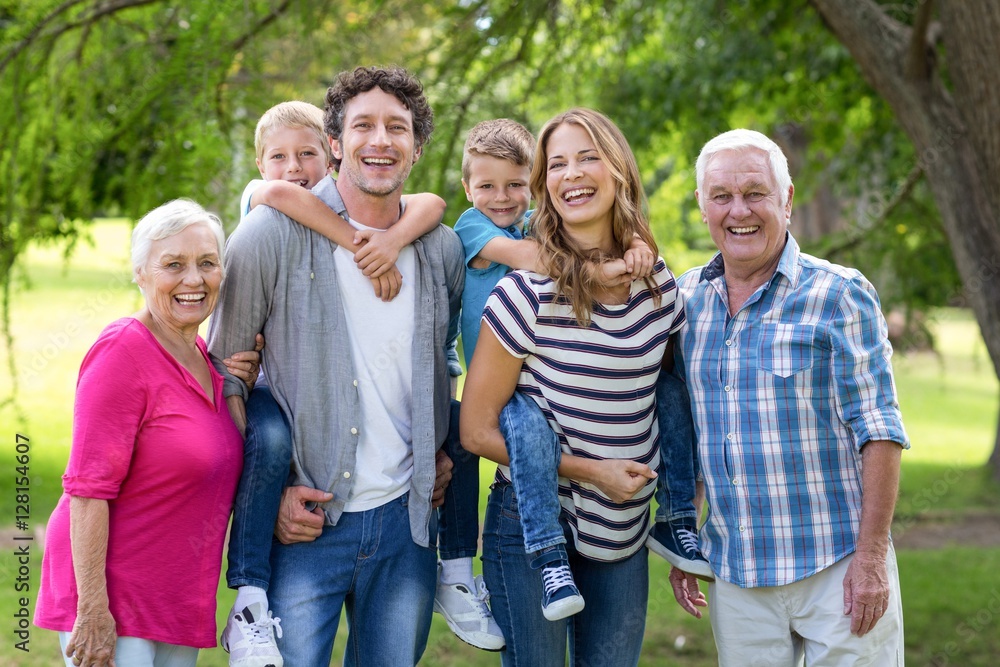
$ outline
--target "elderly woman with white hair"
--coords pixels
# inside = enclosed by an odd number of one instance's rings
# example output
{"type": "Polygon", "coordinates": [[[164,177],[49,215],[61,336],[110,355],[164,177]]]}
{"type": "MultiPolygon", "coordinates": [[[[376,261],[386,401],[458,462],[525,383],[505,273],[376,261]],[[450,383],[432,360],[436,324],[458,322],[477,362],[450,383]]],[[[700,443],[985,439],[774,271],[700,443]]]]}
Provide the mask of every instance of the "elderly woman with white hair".
{"type": "Polygon", "coordinates": [[[74,411],[73,442],[63,482],[64,492],[50,520],[35,620],[37,626],[58,631],[67,665],[84,667],[195,666],[199,648],[216,646],[216,596],[225,531],[242,465],[242,437],[231,419],[222,390],[223,380],[210,362],[198,329],[216,305],[223,276],[224,232],[218,219],[190,200],[174,200],[151,211],[137,224],[132,237],[133,276],[146,301],[142,309],[107,326],[84,358],[79,375],[74,411]]]}

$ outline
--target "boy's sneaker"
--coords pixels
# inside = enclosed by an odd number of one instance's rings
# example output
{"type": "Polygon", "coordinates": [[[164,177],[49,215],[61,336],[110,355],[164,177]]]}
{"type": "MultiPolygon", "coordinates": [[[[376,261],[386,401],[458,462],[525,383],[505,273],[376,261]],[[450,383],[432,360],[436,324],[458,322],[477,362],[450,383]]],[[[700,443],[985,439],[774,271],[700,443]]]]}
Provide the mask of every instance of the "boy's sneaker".
{"type": "Polygon", "coordinates": [[[475,577],[476,590],[472,591],[464,584],[448,584],[441,582],[439,566],[439,576],[434,603],[434,611],[441,614],[454,634],[467,644],[486,651],[499,651],[505,647],[505,639],[487,604],[489,594],[482,576],[475,577]]]}
{"type": "Polygon", "coordinates": [[[245,607],[242,611],[232,610],[221,638],[222,647],[229,653],[229,667],[283,667],[283,660],[277,647],[274,632],[281,638],[280,618],[272,617],[270,610],[264,616],[262,603],[257,602],[245,607]]]}
{"type": "Polygon", "coordinates": [[[585,606],[585,601],[575,584],[568,560],[560,558],[542,566],[541,573],[543,585],[542,611],[545,618],[550,621],[556,621],[573,615],[583,610],[585,606]]]}
{"type": "Polygon", "coordinates": [[[709,563],[698,547],[698,537],[693,520],[682,519],[669,522],[656,522],[650,530],[646,543],[649,549],[679,569],[706,581],[714,581],[714,576],[709,563]]]}

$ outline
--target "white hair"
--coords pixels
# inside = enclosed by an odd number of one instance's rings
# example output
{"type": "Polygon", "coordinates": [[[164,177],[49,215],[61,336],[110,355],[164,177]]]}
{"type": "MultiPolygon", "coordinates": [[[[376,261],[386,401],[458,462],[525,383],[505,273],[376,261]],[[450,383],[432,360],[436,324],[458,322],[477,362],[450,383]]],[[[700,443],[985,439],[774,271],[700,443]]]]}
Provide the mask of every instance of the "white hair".
{"type": "Polygon", "coordinates": [[[148,212],[136,225],[132,233],[131,256],[134,283],[140,271],[148,262],[151,245],[155,241],[175,235],[191,225],[201,223],[207,224],[216,236],[219,259],[222,263],[225,243],[225,233],[220,220],[217,216],[207,211],[200,204],[188,199],[174,199],[148,212]]]}
{"type": "MultiPolygon", "coordinates": [[[[779,146],[765,135],[759,132],[745,129],[734,129],[718,135],[705,144],[696,162],[696,179],[698,192],[702,192],[706,167],[713,156],[724,151],[733,151],[742,152],[754,149],[767,153],[772,174],[775,179],[779,192],[780,204],[783,208],[788,200],[788,192],[792,182],[789,172],[787,159],[779,146]]],[[[700,197],[700,205],[703,210],[705,199],[700,197]]]]}

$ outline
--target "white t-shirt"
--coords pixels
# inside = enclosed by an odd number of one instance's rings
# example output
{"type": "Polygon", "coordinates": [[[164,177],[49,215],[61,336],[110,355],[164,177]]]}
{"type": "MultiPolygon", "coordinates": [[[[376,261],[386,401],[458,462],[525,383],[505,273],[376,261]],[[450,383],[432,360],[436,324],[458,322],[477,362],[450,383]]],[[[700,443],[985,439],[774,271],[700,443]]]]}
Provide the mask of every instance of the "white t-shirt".
{"type": "MultiPolygon", "coordinates": [[[[353,359],[356,368],[362,420],[352,489],[344,508],[346,512],[365,511],[382,505],[408,492],[413,469],[411,432],[412,350],[415,321],[415,299],[416,257],[414,248],[410,244],[400,251],[396,266],[405,279],[396,299],[386,303],[376,297],[370,280],[359,270],[350,251],[338,246],[335,252],[338,283],[345,310],[353,359]]],[[[358,229],[372,229],[350,219],[350,224],[358,229]]]]}

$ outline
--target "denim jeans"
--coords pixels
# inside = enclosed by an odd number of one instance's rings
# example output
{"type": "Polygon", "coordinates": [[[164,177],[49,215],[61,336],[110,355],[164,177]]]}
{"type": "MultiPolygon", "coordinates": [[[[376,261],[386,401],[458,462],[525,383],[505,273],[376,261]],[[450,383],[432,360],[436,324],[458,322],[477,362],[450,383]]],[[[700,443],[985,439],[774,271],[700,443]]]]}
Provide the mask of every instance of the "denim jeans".
{"type": "Polygon", "coordinates": [[[559,521],[561,510],[558,494],[558,468],[561,457],[561,451],[558,439],[536,402],[521,392],[515,392],[500,414],[499,427],[504,438],[510,460],[510,472],[515,494],[523,511],[524,550],[529,554],[545,548],[567,542],[559,521]]]}
{"type": "MultiPolygon", "coordinates": [[[[133,637],[117,637],[115,643],[115,663],[121,667],[195,667],[200,649],[192,647],[175,645],[133,637]]],[[[59,632],[59,640],[62,651],[61,655],[66,667],[77,667],[71,658],[66,657],[65,653],[71,634],[67,632],[59,632]]]]}
{"type": "Polygon", "coordinates": [[[271,572],[269,562],[272,540],[282,492],[288,477],[292,451],[291,435],[288,422],[267,386],[253,388],[246,403],[247,422],[242,475],[237,489],[228,552],[227,584],[231,589],[249,584],[267,590],[271,572]]]}
{"type": "MultiPolygon", "coordinates": [[[[285,663],[297,667],[325,667],[329,665],[342,608],[346,608],[349,630],[344,656],[344,666],[397,667],[417,664],[426,646],[430,627],[437,574],[435,549],[416,545],[411,538],[407,504],[408,494],[371,510],[342,514],[336,526],[327,525],[315,541],[285,545],[275,541],[271,553],[272,578],[269,593],[270,606],[275,616],[280,617],[283,635],[277,642],[285,663]]],[[[431,538],[436,538],[436,521],[432,517],[431,538]]]]}
{"type": "Polygon", "coordinates": [[[505,483],[495,483],[487,507],[483,540],[484,577],[491,594],[492,612],[506,639],[506,648],[500,653],[503,667],[564,667],[568,642],[571,666],[633,667],[638,664],[643,638],[649,587],[647,549],[643,548],[629,558],[613,562],[599,562],[582,557],[574,551],[571,539],[568,548],[570,563],[577,584],[586,602],[586,608],[578,614],[556,622],[547,621],[541,612],[542,584],[539,571],[530,568],[530,557],[525,553],[521,517],[513,487],[505,483]]]}
{"type": "Polygon", "coordinates": [[[659,506],[656,513],[656,521],[686,518],[697,519],[693,502],[697,469],[697,454],[690,399],[685,383],[671,373],[660,372],[656,387],[657,416],[659,427],[660,466],[657,471],[658,475],[655,497],[659,506]]]}
{"type": "Polygon", "coordinates": [[[461,445],[459,437],[459,425],[460,403],[452,399],[449,432],[443,448],[454,463],[451,481],[445,492],[444,503],[439,509],[439,547],[441,560],[449,560],[464,557],[474,557],[478,551],[479,523],[479,457],[466,451],[461,445]]]}
{"type": "MultiPolygon", "coordinates": [[[[558,520],[560,512],[557,469],[562,455],[558,440],[536,402],[520,392],[516,392],[501,412],[499,423],[510,460],[511,481],[523,512],[524,548],[529,553],[565,542],[558,520]]],[[[655,496],[659,505],[656,515],[657,520],[697,519],[693,502],[697,465],[693,422],[690,401],[685,383],[672,374],[661,371],[656,386],[656,405],[659,430],[660,464],[655,496]]]]}

